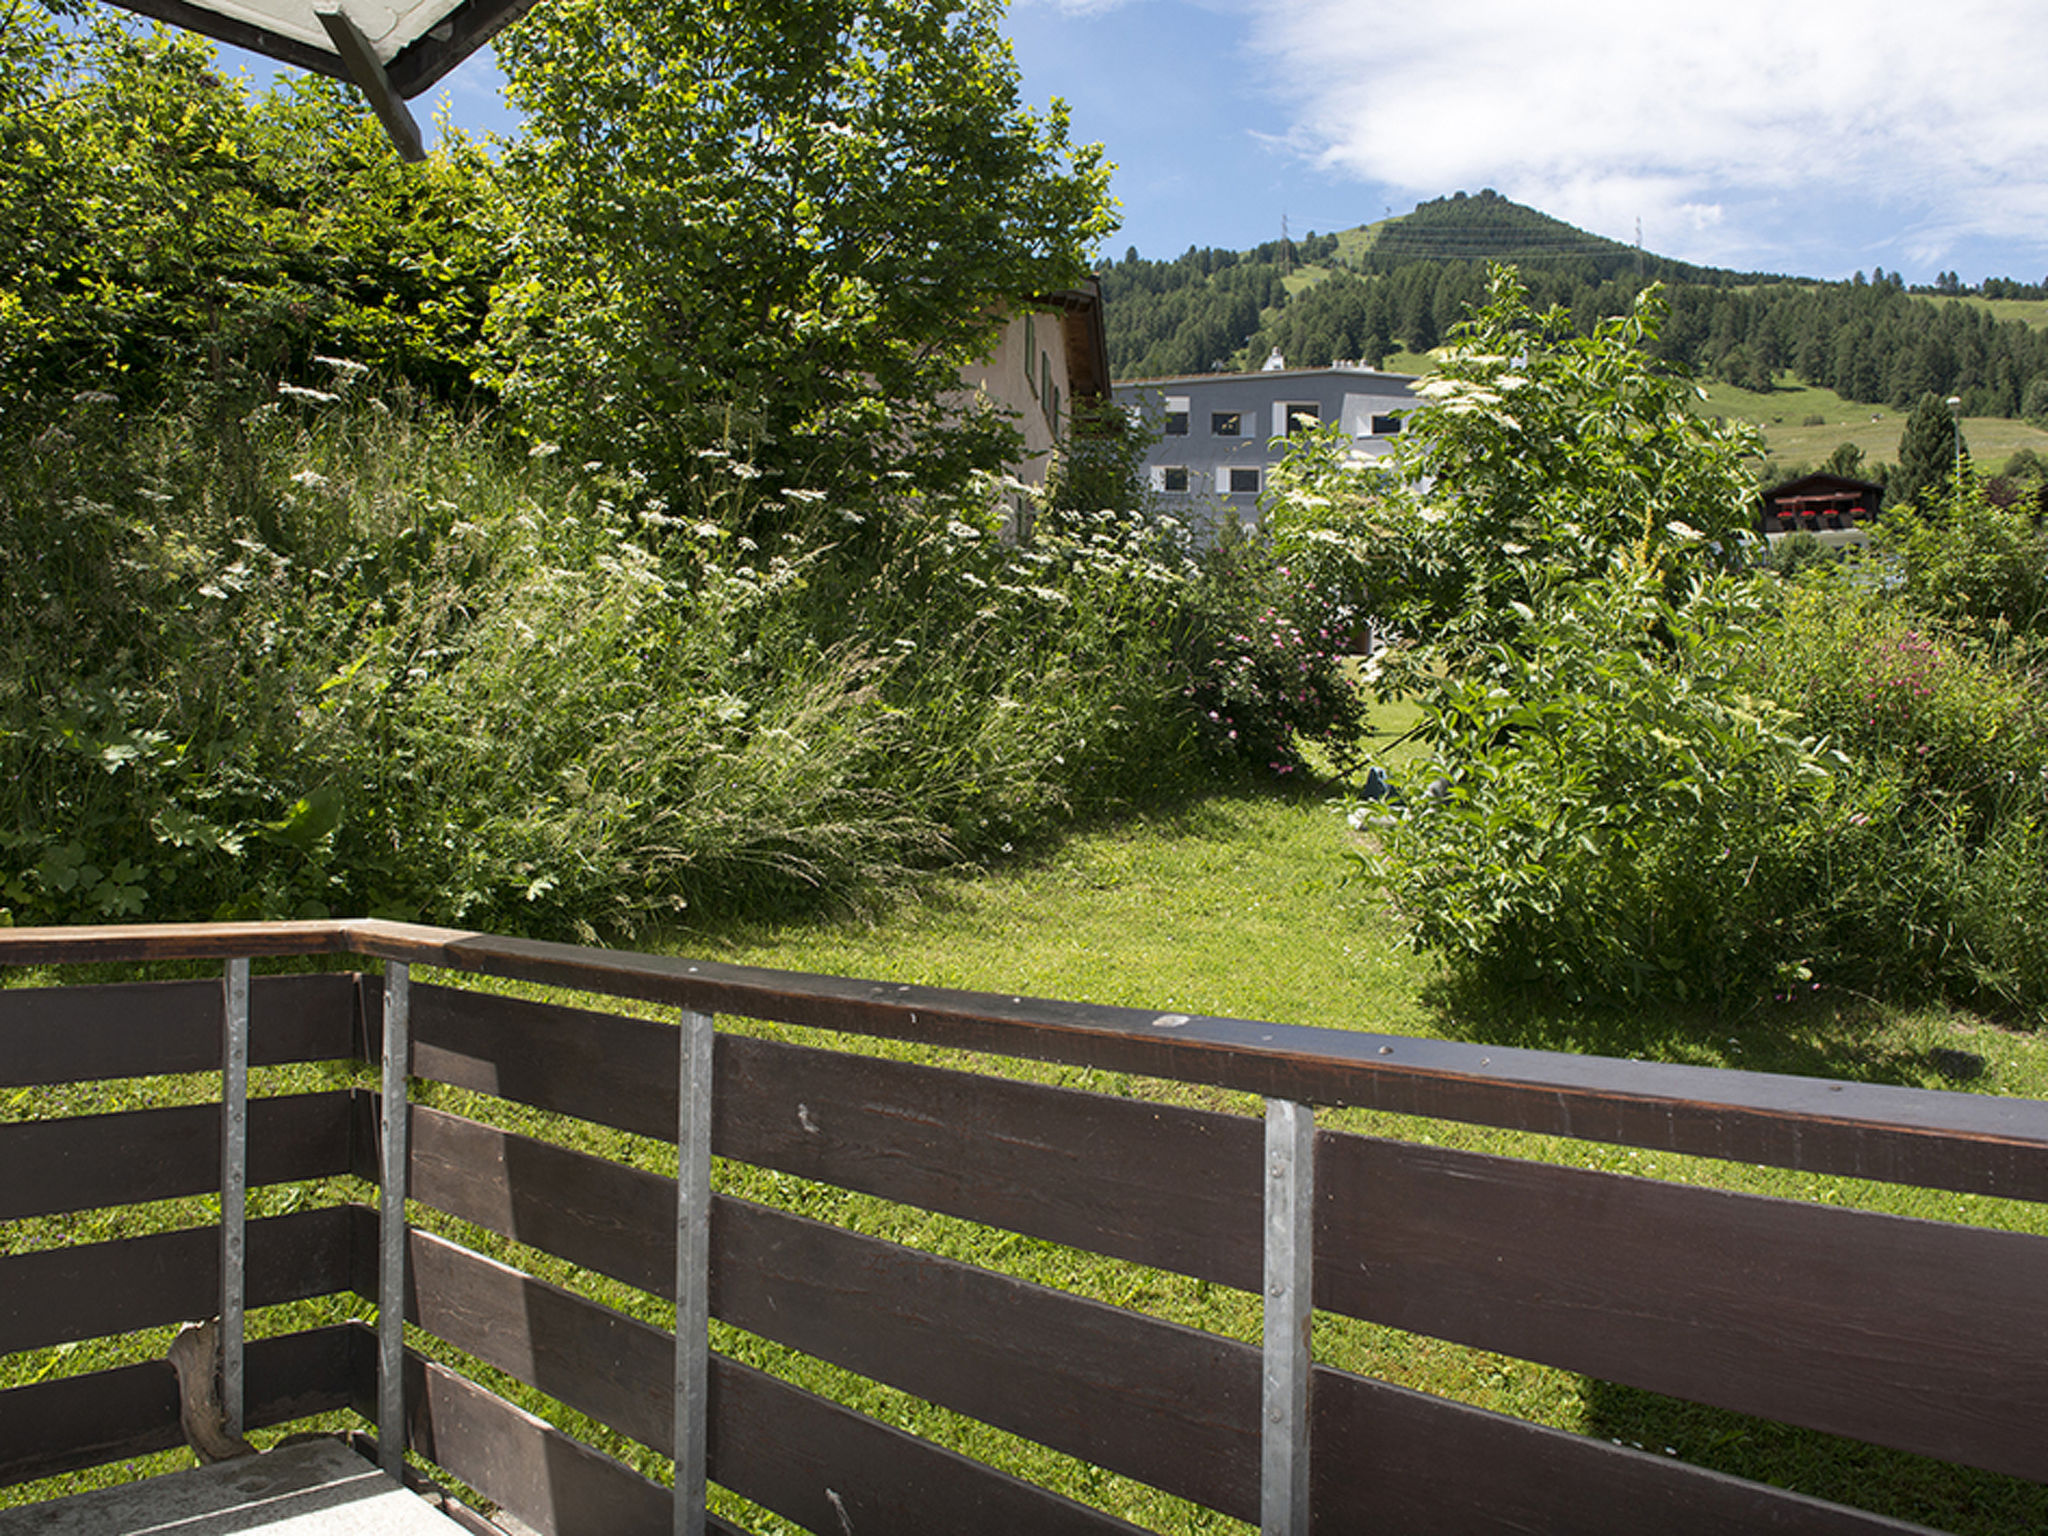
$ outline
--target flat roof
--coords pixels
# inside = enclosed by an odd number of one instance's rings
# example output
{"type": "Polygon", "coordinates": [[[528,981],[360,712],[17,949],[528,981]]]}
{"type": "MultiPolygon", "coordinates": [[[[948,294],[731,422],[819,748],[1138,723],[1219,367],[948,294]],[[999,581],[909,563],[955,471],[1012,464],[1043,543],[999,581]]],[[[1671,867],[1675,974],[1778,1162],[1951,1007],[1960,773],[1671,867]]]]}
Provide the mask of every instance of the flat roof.
{"type": "Polygon", "coordinates": [[[1373,369],[1360,364],[1334,364],[1321,367],[1311,367],[1213,372],[1185,375],[1118,379],[1113,382],[1114,389],[1137,385],[1159,386],[1168,385],[1189,385],[1230,381],[1246,381],[1327,376],[1388,381],[1408,385],[1423,376],[1373,369]]]}

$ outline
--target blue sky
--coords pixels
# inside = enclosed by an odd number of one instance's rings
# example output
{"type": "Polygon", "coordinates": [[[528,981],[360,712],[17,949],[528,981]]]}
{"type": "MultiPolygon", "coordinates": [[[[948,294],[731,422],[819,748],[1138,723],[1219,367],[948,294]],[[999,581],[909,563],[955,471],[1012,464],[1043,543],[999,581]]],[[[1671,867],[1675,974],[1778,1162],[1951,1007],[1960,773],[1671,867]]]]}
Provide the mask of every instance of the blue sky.
{"type": "MultiPolygon", "coordinates": [[[[1348,228],[1457,190],[1490,188],[1606,237],[1643,243],[1652,252],[1707,264],[1835,279],[1880,267],[1921,283],[1952,267],[1969,283],[1988,275],[2048,279],[2048,25],[2026,0],[1947,0],[1939,8],[1893,0],[1728,0],[1686,8],[1652,0],[1434,0],[1402,6],[1342,0],[1015,0],[1007,22],[1028,104],[1065,97],[1076,137],[1107,145],[1124,222],[1104,253],[1171,257],[1193,244],[1243,248],[1280,234],[1348,228]]],[[[414,106],[423,119],[438,101],[471,133],[506,126],[493,68],[479,58],[414,106]]]]}

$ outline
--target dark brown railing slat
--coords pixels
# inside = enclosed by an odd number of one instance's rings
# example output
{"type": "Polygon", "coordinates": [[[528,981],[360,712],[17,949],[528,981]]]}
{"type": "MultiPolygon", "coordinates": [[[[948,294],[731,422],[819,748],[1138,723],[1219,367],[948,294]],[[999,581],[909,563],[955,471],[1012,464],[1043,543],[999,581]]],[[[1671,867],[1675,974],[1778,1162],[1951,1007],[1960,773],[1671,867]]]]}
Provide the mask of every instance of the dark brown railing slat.
{"type": "MultiPolygon", "coordinates": [[[[668,1536],[673,1529],[670,1492],[458,1374],[408,1351],[404,1364],[410,1448],[470,1486],[543,1536],[668,1536]]],[[[365,1368],[356,1382],[355,1411],[374,1422],[378,1409],[374,1370],[365,1368]]],[[[367,1356],[374,1366],[374,1346],[367,1356]]]]}
{"type": "MultiPolygon", "coordinates": [[[[168,1363],[158,1360],[83,1375],[59,1378],[0,1392],[0,1486],[75,1471],[186,1444],[179,1423],[177,1381],[168,1363]]],[[[251,1428],[268,1427],[351,1406],[353,1384],[360,1370],[351,1336],[361,1329],[340,1325],[247,1343],[245,1424],[251,1428]]]]}
{"type": "Polygon", "coordinates": [[[1399,1531],[1405,1536],[1518,1536],[1531,1532],[1570,1532],[1574,1536],[1726,1536],[1732,1532],[1811,1536],[1933,1536],[1927,1529],[1695,1467],[1676,1460],[1553,1429],[1326,1368],[1316,1369],[1313,1391],[1313,1504],[1317,1531],[1399,1531]]]}
{"type": "Polygon", "coordinates": [[[51,966],[92,963],[143,963],[169,961],[359,953],[367,953],[356,939],[353,923],[330,920],[88,925],[0,929],[0,966],[51,966]]]}
{"type": "Polygon", "coordinates": [[[976,1536],[1140,1536],[1138,1527],[996,1470],[727,1358],[713,1356],[710,1468],[714,1480],[806,1529],[818,1532],[972,1532],[976,1536]]]}
{"type": "MultiPolygon", "coordinates": [[[[713,1150],[718,1155],[1115,1257],[1252,1290],[1260,1280],[1260,1126],[1250,1119],[725,1035],[718,1040],[713,1150]]],[[[415,1197],[647,1289],[669,1263],[670,1218],[657,1202],[674,1194],[607,1177],[602,1163],[516,1136],[454,1126],[431,1110],[415,1110],[415,1197]],[[506,1169],[514,1174],[510,1196],[499,1181],[506,1169]]],[[[556,1041],[572,1052],[605,1050],[592,1031],[603,1015],[552,1018],[556,1041]]],[[[469,1057],[476,1078],[485,1077],[484,1058],[469,1057]]]]}
{"type": "Polygon", "coordinates": [[[1259,1518],[1259,1349],[1255,1347],[723,1196],[713,1208],[712,1312],[721,1320],[1028,1439],[1243,1519],[1259,1518]]]}
{"type": "MultiPolygon", "coordinates": [[[[672,1142],[675,1136],[678,1029],[675,1023],[629,1017],[431,985],[414,984],[410,1001],[414,1075],[672,1142]]],[[[373,983],[364,989],[372,1054],[381,1048],[379,993],[373,983]]]]}
{"type": "Polygon", "coordinates": [[[674,1299],[675,1180],[481,1124],[459,1116],[417,1105],[411,1110],[411,1199],[641,1289],[674,1299]]]}
{"type": "MultiPolygon", "coordinates": [[[[801,1524],[833,1511],[832,1496],[857,1529],[941,1529],[1106,1536],[1134,1528],[726,1359],[714,1359],[711,1465],[713,1479],[801,1524]]],[[[408,1319],[464,1351],[644,1444],[661,1449],[671,1435],[673,1339],[667,1333],[436,1238],[414,1233],[411,1252],[417,1295],[409,1300],[408,1319]]],[[[530,1443],[532,1425],[497,1427],[530,1443]]],[[[559,1529],[564,1513],[558,1506],[547,1512],[559,1529]]]]}
{"type": "Polygon", "coordinates": [[[1317,1305],[1407,1329],[1557,1365],[1595,1377],[2035,1480],[2048,1480],[2048,1238],[1843,1209],[1327,1132],[1318,1139],[1319,1245],[1317,1305]]]}
{"type": "MultiPolygon", "coordinates": [[[[2048,1102],[1596,1057],[858,980],[363,921],[347,925],[361,952],[379,957],[766,1020],[1194,1082],[1319,1105],[1347,1105],[1716,1158],[2015,1198],[2048,1199],[2048,1102]]],[[[640,1130],[662,1135],[652,1116],[640,1130]]]]}
{"type": "MultiPolygon", "coordinates": [[[[185,1197],[220,1189],[221,1109],[216,1103],[0,1125],[0,1220],[185,1197]]],[[[338,1091],[257,1098],[249,1102],[250,1186],[323,1178],[351,1171],[351,1092],[338,1091]]]]}
{"type": "Polygon", "coordinates": [[[413,1231],[411,1235],[406,1319],[445,1341],[653,1449],[665,1451],[673,1439],[673,1335],[428,1233],[413,1231]]]}
{"type": "Polygon", "coordinates": [[[729,1035],[719,1042],[714,1150],[720,1155],[1125,1260],[1253,1290],[1261,1285],[1262,1128],[1257,1120],[729,1035]]]}
{"type": "MultiPolygon", "coordinates": [[[[223,988],[217,979],[15,989],[0,990],[0,1088],[219,1070],[221,1059],[223,988]]],[[[356,1050],[355,978],[347,973],[255,977],[251,992],[250,1061],[255,1066],[352,1058],[356,1050]]]]}
{"type": "Polygon", "coordinates": [[[0,965],[346,952],[775,1021],[1192,1081],[1308,1103],[1344,1104],[1727,1159],[2017,1198],[2048,1199],[2048,1102],[1859,1084],[1132,1009],[791,973],[366,920],[286,924],[153,925],[0,931],[0,965]]]}
{"type": "MultiPolygon", "coordinates": [[[[211,1225],[93,1244],[68,1246],[0,1258],[0,1355],[212,1316],[220,1310],[220,1231],[211,1225]]],[[[247,1226],[246,1306],[260,1307],[342,1292],[352,1287],[350,1247],[356,1223],[347,1207],[328,1207],[253,1221],[247,1226]]]]}
{"type": "MultiPolygon", "coordinates": [[[[1257,1514],[1257,1351],[1252,1347],[723,1197],[713,1215],[713,1313],[722,1320],[1088,1461],[1243,1517],[1257,1514]]],[[[653,1448],[665,1446],[672,1426],[672,1342],[668,1334],[437,1238],[415,1233],[412,1248],[416,1292],[407,1316],[441,1338],[653,1448]]]]}

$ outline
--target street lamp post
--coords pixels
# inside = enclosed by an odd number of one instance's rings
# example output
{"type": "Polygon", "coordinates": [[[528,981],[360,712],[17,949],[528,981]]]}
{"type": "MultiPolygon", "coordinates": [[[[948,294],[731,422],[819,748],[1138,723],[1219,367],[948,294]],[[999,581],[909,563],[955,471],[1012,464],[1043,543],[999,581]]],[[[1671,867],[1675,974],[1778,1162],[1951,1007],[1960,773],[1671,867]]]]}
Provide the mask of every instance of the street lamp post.
{"type": "Polygon", "coordinates": [[[1952,395],[1946,401],[1951,414],[1953,457],[1951,492],[1952,497],[1960,495],[1960,465],[1961,449],[1960,410],[1962,403],[1961,397],[1952,395]]]}

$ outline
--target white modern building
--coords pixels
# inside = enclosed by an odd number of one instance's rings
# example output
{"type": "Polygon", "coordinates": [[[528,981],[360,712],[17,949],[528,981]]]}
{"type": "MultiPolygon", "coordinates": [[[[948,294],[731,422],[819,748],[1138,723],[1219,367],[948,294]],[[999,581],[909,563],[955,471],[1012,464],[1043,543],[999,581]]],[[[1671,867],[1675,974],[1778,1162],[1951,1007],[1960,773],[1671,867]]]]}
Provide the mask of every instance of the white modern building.
{"type": "Polygon", "coordinates": [[[1383,372],[1351,362],[1310,369],[1288,369],[1277,352],[1260,371],[1118,381],[1112,397],[1130,411],[1152,439],[1145,463],[1158,506],[1205,532],[1233,514],[1246,526],[1254,526],[1272,466],[1285,455],[1288,437],[1331,423],[1339,424],[1356,451],[1373,456],[1391,451],[1406,412],[1418,402],[1412,391],[1416,376],[1383,372]]]}

